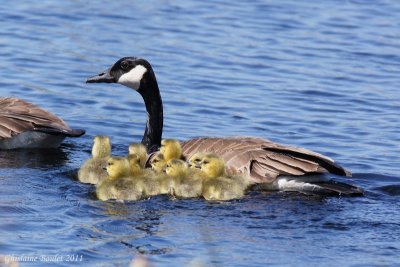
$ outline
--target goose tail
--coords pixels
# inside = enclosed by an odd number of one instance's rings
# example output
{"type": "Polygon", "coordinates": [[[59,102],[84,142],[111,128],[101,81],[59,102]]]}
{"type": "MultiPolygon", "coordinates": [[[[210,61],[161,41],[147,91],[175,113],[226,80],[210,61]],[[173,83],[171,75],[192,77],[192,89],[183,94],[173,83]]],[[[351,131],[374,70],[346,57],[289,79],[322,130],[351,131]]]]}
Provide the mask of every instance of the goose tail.
{"type": "Polygon", "coordinates": [[[275,180],[272,184],[261,184],[257,185],[255,189],[264,190],[270,190],[287,191],[298,192],[306,194],[314,195],[333,196],[364,196],[364,191],[359,187],[349,184],[319,176],[315,177],[312,176],[306,177],[280,177],[275,180]]]}
{"type": "Polygon", "coordinates": [[[81,129],[62,129],[43,127],[36,127],[32,130],[36,131],[53,135],[60,135],[68,137],[79,137],[85,134],[85,130],[81,129]]]}

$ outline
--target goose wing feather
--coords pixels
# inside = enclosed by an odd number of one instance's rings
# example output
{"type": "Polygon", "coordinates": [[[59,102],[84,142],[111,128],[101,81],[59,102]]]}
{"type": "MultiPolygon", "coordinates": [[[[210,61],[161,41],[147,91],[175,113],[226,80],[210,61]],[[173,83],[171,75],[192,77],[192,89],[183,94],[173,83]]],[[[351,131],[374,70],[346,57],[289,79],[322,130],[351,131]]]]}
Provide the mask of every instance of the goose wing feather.
{"type": "Polygon", "coordinates": [[[9,138],[25,131],[41,131],[55,134],[59,133],[68,135],[75,132],[71,130],[64,121],[55,115],[33,104],[17,98],[8,97],[6,98],[0,98],[0,138],[9,138]]]}
{"type": "Polygon", "coordinates": [[[352,174],[335,163],[332,159],[315,152],[306,149],[281,145],[268,140],[254,137],[232,137],[228,138],[197,138],[182,142],[182,147],[183,155],[187,158],[197,152],[207,152],[214,153],[222,157],[225,161],[228,173],[240,173],[248,177],[253,183],[272,183],[279,175],[288,175],[299,176],[307,174],[318,173],[331,172],[336,174],[349,176],[352,174]]]}

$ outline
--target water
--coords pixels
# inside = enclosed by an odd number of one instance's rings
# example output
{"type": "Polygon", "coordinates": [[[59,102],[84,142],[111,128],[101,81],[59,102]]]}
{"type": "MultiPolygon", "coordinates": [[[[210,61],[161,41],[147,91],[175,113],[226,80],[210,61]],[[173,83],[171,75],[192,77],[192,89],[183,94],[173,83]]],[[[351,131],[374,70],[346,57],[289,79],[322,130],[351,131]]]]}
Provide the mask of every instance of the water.
{"type": "Polygon", "coordinates": [[[72,126],[86,128],[88,133],[80,139],[68,139],[59,150],[43,152],[28,151],[0,152],[0,254],[18,257],[40,257],[34,262],[21,262],[21,266],[71,266],[66,260],[79,260],[74,265],[97,266],[126,266],[137,254],[144,254],[156,266],[301,266],[400,266],[400,175],[400,119],[400,3],[396,1],[229,1],[95,1],[77,1],[19,1],[0,6],[0,76],[1,96],[16,96],[35,103],[61,116],[72,126]],[[134,203],[99,202],[93,198],[93,188],[73,180],[71,175],[89,155],[93,136],[103,133],[112,137],[113,152],[118,155],[126,153],[128,143],[141,140],[146,118],[144,104],[136,92],[117,85],[85,85],[85,78],[98,73],[123,56],[141,56],[153,63],[164,102],[165,126],[164,137],[186,139],[198,136],[252,135],[268,138],[281,143],[305,147],[332,157],[355,174],[349,181],[366,189],[366,196],[359,198],[322,198],[289,193],[251,193],[241,200],[224,203],[208,203],[202,200],[175,201],[160,197],[134,203]],[[54,258],[48,264],[42,256],[54,258]]]}

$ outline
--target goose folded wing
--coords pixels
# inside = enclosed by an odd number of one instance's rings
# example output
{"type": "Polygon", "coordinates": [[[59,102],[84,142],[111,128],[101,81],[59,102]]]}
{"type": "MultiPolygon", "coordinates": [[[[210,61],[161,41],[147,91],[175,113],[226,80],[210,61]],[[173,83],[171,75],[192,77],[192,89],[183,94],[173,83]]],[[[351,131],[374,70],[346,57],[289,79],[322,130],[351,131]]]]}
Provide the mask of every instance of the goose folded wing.
{"type": "Polygon", "coordinates": [[[2,98],[0,101],[0,138],[8,138],[25,131],[39,131],[54,134],[68,134],[73,131],[67,125],[64,121],[53,114],[42,109],[35,105],[20,99],[14,98],[2,98]]]}

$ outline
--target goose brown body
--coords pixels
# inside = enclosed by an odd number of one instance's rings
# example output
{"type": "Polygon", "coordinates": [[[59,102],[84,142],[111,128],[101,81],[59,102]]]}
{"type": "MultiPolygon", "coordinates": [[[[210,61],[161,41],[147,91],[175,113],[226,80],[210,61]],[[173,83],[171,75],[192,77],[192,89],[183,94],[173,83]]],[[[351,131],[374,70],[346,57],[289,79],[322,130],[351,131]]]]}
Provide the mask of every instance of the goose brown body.
{"type": "Polygon", "coordinates": [[[282,175],[289,176],[300,176],[308,174],[313,174],[330,172],[340,175],[351,176],[351,173],[338,165],[330,158],[315,152],[306,149],[281,145],[265,139],[253,137],[236,137],[216,138],[207,137],[192,139],[181,143],[183,155],[187,158],[198,152],[204,152],[213,153],[223,158],[228,174],[241,174],[248,178],[251,183],[272,183],[277,177],[282,175]]]}
{"type": "Polygon", "coordinates": [[[0,148],[3,149],[45,147],[57,147],[65,137],[77,137],[83,135],[86,131],[78,129],[75,130],[70,128],[64,121],[55,115],[29,102],[17,98],[9,97],[4,98],[0,98],[0,148]]]}

